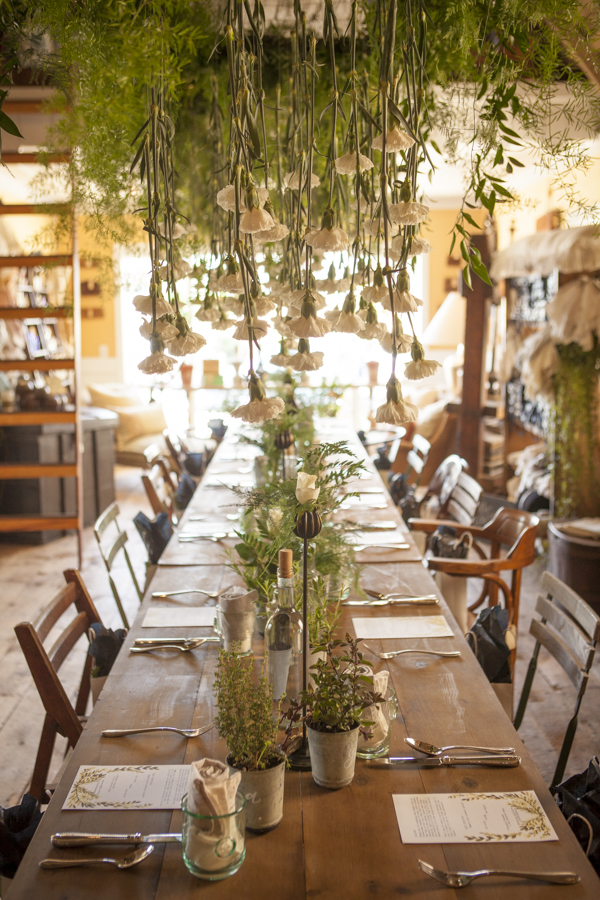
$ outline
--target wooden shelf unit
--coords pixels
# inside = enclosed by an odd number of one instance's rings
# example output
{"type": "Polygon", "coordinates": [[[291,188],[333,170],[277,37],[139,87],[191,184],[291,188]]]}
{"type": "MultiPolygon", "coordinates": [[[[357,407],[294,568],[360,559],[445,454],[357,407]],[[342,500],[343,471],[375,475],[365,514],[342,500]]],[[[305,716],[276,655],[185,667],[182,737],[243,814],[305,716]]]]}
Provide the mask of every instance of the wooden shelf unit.
{"type": "Polygon", "coordinates": [[[15,319],[74,317],[75,354],[73,359],[0,360],[0,371],[48,372],[67,369],[75,373],[75,410],[62,412],[34,411],[0,412],[0,427],[75,423],[75,464],[55,463],[51,464],[31,463],[0,463],[0,481],[25,479],[56,478],[76,478],[77,515],[17,515],[0,516],[0,533],[76,530],[78,539],[78,566],[82,561],[83,535],[82,432],[79,412],[80,404],[80,351],[81,343],[80,324],[81,320],[80,271],[78,249],[77,225],[75,217],[73,231],[73,250],[72,254],[0,257],[0,267],[31,268],[48,264],[73,266],[73,307],[0,307],[0,318],[15,319]]]}

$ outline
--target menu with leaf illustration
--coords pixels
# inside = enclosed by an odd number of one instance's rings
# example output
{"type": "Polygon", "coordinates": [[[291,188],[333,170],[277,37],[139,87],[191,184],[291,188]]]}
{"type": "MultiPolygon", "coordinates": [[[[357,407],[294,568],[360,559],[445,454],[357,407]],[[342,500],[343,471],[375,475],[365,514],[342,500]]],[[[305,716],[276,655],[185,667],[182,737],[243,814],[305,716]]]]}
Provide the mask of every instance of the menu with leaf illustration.
{"type": "Polygon", "coordinates": [[[101,766],[88,765],[80,767],[63,806],[64,810],[104,809],[109,810],[153,809],[178,809],[187,790],[189,771],[189,766],[181,765],[101,766]]]}
{"type": "Polygon", "coordinates": [[[537,842],[559,840],[535,793],[531,791],[515,792],[393,795],[393,800],[403,843],[448,843],[537,842]]]}

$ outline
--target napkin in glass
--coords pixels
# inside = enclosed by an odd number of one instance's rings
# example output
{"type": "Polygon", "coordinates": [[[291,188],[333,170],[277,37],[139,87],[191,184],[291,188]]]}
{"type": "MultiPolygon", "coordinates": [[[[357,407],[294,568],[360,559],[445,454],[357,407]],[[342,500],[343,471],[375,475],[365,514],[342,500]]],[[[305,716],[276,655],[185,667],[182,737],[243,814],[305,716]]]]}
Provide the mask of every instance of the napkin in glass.
{"type": "Polygon", "coordinates": [[[244,835],[239,831],[238,817],[230,814],[236,810],[236,795],[241,779],[241,772],[233,772],[229,766],[220,761],[204,758],[191,764],[188,783],[187,806],[188,811],[203,817],[213,817],[226,816],[226,818],[206,818],[195,820],[190,824],[187,840],[186,853],[201,868],[208,871],[226,868],[230,863],[230,853],[224,852],[222,848],[231,845],[232,851],[236,847],[242,847],[244,835]]]}
{"type": "MultiPolygon", "coordinates": [[[[366,708],[362,713],[361,718],[374,723],[371,727],[372,733],[367,740],[369,744],[376,745],[384,741],[388,733],[389,725],[383,712],[380,703],[376,703],[366,708]]],[[[389,675],[389,671],[385,670],[373,674],[373,691],[384,696],[387,690],[389,675]]]]}

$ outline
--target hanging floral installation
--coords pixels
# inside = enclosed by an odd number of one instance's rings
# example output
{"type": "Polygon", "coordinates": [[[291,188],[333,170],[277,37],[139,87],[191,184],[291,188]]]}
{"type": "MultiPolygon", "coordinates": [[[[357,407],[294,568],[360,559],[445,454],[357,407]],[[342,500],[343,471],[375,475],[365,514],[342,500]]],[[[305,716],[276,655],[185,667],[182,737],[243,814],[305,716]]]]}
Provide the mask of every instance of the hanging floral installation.
{"type": "Polygon", "coordinates": [[[209,256],[192,268],[178,250],[178,237],[185,237],[186,223],[176,210],[173,146],[178,138],[163,103],[160,85],[149,87],[149,118],[140,132],[132,170],[138,169],[147,200],[141,210],[148,239],[151,270],[149,294],[134,301],[144,320],[140,331],[150,342],[150,354],[139,364],[143,373],[168,373],[176,363],[173,357],[195,353],[206,341],[191,329],[179,306],[177,280],[190,276],[196,279],[196,319],[218,330],[233,329],[232,338],[248,343],[248,401],[232,413],[246,422],[259,423],[279,416],[284,407],[280,399],[269,399],[257,371],[261,339],[274,327],[281,336],[280,352],[271,357],[271,363],[301,373],[322,368],[326,347],[319,344],[329,332],[344,333],[348,340],[376,340],[392,355],[386,402],[376,411],[377,422],[399,425],[415,420],[415,408],[403,399],[397,372],[397,355],[412,354],[402,374],[409,381],[433,375],[439,363],[426,359],[412,320],[423,301],[411,292],[410,275],[417,256],[432,249],[420,232],[429,212],[417,193],[419,173],[432,168],[422,126],[427,115],[424,86],[427,51],[427,17],[421,0],[377,0],[378,65],[358,73],[357,50],[364,20],[358,0],[354,0],[346,33],[350,57],[341,83],[335,51],[342,38],[333,1],[325,0],[321,34],[309,29],[300,0],[294,3],[295,26],[290,35],[289,69],[280,72],[272,107],[265,92],[264,13],[260,0],[226,0],[221,32],[213,53],[216,67],[227,59],[227,107],[216,74],[211,81],[210,135],[212,148],[212,236],[209,256]],[[326,67],[330,91],[316,90],[326,67]],[[324,253],[333,256],[326,273],[318,271],[324,253]],[[398,15],[404,15],[403,40],[397,43],[398,15]],[[329,308],[330,295],[343,296],[342,304],[329,308]]]}

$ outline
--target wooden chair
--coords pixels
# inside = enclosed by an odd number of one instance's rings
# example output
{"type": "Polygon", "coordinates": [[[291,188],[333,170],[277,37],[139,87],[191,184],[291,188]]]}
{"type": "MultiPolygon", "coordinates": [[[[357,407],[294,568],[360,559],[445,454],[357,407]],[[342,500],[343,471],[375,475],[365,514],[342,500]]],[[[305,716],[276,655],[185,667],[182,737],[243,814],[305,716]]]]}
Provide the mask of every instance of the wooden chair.
{"type": "Polygon", "coordinates": [[[87,634],[92,623],[101,621],[78,570],[65,570],[64,576],[67,583],[41,614],[35,623],[23,622],[15,626],[15,632],[40,696],[46,713],[29,792],[41,803],[48,802],[47,785],[48,774],[57,734],[67,737],[69,747],[74,747],[83,729],[82,725],[90,692],[90,675],[92,659],[87,653],[76,702],[73,707],[57,673],[65,660],[81,636],[87,634]],[[71,606],[75,607],[76,615],[67,625],[48,651],[42,644],[60,618],[71,606]]]}
{"type": "Polygon", "coordinates": [[[107,569],[110,586],[125,629],[130,627],[115,583],[112,577],[111,571],[116,557],[122,549],[123,554],[141,604],[143,593],[137,580],[126,546],[128,538],[127,533],[121,530],[118,523],[119,508],[116,502],[108,507],[95,522],[94,531],[103,561],[107,569]],[[107,542],[103,541],[103,537],[109,526],[114,523],[116,535],[107,542]]]}
{"type": "Polygon", "coordinates": [[[183,468],[181,460],[184,452],[184,448],[180,439],[176,433],[166,429],[163,434],[170,458],[171,467],[178,477],[182,474],[183,468]]]}
{"type": "Polygon", "coordinates": [[[502,592],[510,617],[510,622],[516,624],[518,620],[522,570],[534,562],[538,519],[532,514],[514,509],[501,508],[485,526],[457,525],[456,521],[433,519],[409,519],[409,525],[412,530],[431,534],[441,525],[456,526],[458,535],[467,532],[473,536],[473,547],[480,559],[431,558],[427,560],[429,569],[457,576],[480,578],[484,580],[484,587],[477,601],[468,608],[471,612],[481,606],[487,596],[490,606],[498,604],[498,591],[502,592]],[[501,576],[504,571],[513,572],[510,587],[501,576]],[[490,542],[489,558],[480,545],[479,541],[490,542]],[[507,548],[505,555],[501,555],[503,548],[507,548]]]}
{"type": "MultiPolygon", "coordinates": [[[[431,448],[430,442],[418,434],[414,434],[412,441],[412,445],[406,456],[406,473],[408,482],[418,487],[420,483],[428,458],[431,448]]],[[[397,452],[401,452],[399,447],[397,452]]]]}
{"type": "Polygon", "coordinates": [[[513,727],[518,729],[522,723],[535,674],[541,645],[545,648],[563,668],[577,691],[574,714],[568,724],[550,788],[552,794],[562,781],[577,727],[579,710],[586,690],[597,643],[600,636],[600,616],[574,591],[552,574],[545,572],[542,578],[541,587],[544,594],[537,595],[536,611],[542,619],[531,619],[530,632],[536,639],[534,651],[530,661],[513,727]]]}
{"type": "Polygon", "coordinates": [[[175,525],[178,519],[175,512],[175,497],[177,490],[177,483],[173,478],[166,461],[162,456],[157,456],[150,472],[142,474],[142,481],[150,504],[155,515],[166,513],[175,525]]]}
{"type": "MultiPolygon", "coordinates": [[[[436,470],[447,456],[449,452],[453,452],[455,447],[458,416],[453,412],[449,412],[446,408],[435,431],[428,439],[430,446],[427,462],[424,467],[421,480],[424,485],[430,482],[436,470]]],[[[407,456],[414,443],[415,434],[411,439],[402,440],[397,454],[392,465],[392,471],[397,472],[405,471],[407,456]]]]}

